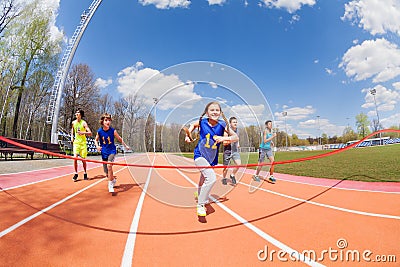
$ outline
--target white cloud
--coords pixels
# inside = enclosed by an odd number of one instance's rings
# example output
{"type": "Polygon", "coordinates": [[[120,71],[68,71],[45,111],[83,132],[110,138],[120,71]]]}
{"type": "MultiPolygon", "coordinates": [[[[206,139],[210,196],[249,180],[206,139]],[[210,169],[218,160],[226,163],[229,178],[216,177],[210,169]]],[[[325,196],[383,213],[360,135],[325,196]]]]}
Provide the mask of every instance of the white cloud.
{"type": "Polygon", "coordinates": [[[215,82],[209,82],[209,84],[211,87],[215,89],[219,87],[218,86],[215,82]]]}
{"type": "MultiPolygon", "coordinates": [[[[60,1],[61,0],[39,0],[37,8],[31,11],[32,12],[38,12],[47,14],[49,17],[50,29],[51,39],[54,40],[61,40],[64,36],[63,32],[55,25],[57,16],[58,16],[58,12],[60,1]]],[[[22,7],[32,3],[34,1],[32,0],[19,0],[15,2],[22,7]]]]}
{"type": "Polygon", "coordinates": [[[345,72],[348,77],[353,77],[357,81],[366,80],[364,79],[373,78],[373,83],[384,82],[390,80],[400,75],[400,50],[396,44],[391,43],[385,39],[381,38],[376,40],[365,40],[362,44],[351,47],[344,55],[340,64],[339,67],[344,69],[345,72]]]}
{"type": "Polygon", "coordinates": [[[304,131],[301,130],[305,129],[312,130],[313,134],[306,133],[302,134],[297,134],[299,135],[299,137],[305,138],[309,136],[319,136],[323,134],[327,134],[327,135],[332,137],[336,135],[337,136],[343,135],[342,134],[345,127],[346,126],[339,126],[332,123],[328,119],[322,118],[318,118],[320,119],[314,118],[316,119],[311,119],[301,122],[300,121],[298,125],[299,131],[300,133],[304,131]]]}
{"type": "Polygon", "coordinates": [[[293,13],[300,9],[303,5],[308,5],[312,6],[317,2],[314,0],[263,0],[262,2],[269,8],[276,8],[281,9],[279,8],[286,9],[289,13],[293,13]]]}
{"type": "Polygon", "coordinates": [[[392,126],[395,126],[400,127],[400,112],[396,114],[394,114],[386,118],[381,119],[380,122],[382,124],[384,128],[388,128],[392,126]]]}
{"type": "Polygon", "coordinates": [[[208,0],[209,5],[223,5],[226,1],[227,0],[208,0]]]}
{"type": "Polygon", "coordinates": [[[226,111],[223,111],[230,116],[234,116],[239,120],[237,121],[245,127],[246,127],[250,125],[256,125],[260,123],[257,118],[261,118],[264,117],[265,106],[261,104],[257,105],[235,105],[231,107],[226,111]]]}
{"type": "Polygon", "coordinates": [[[333,75],[334,74],[333,70],[329,69],[330,68],[325,68],[326,73],[329,75],[333,75]]]}
{"type": "Polygon", "coordinates": [[[400,35],[400,0],[353,0],[346,4],[345,5],[345,12],[341,20],[348,20],[362,28],[368,31],[373,35],[380,34],[384,34],[390,31],[399,35],[400,35]]]}
{"type": "Polygon", "coordinates": [[[396,82],[391,85],[393,86],[395,90],[400,90],[400,82],[396,82]]]}
{"type": "Polygon", "coordinates": [[[400,102],[400,92],[393,90],[388,89],[382,85],[378,85],[373,88],[365,88],[360,91],[365,94],[365,102],[362,106],[362,108],[371,109],[367,114],[371,116],[376,116],[375,104],[374,100],[374,96],[370,93],[371,89],[376,89],[375,99],[378,112],[382,111],[382,112],[394,110],[399,100],[400,102]]]}
{"type": "Polygon", "coordinates": [[[95,82],[95,85],[100,88],[105,88],[111,84],[112,84],[112,80],[111,78],[106,80],[105,80],[101,78],[97,78],[95,82]]]}
{"type": "Polygon", "coordinates": [[[118,85],[117,90],[125,96],[132,94],[137,94],[142,97],[145,104],[150,105],[154,103],[153,98],[157,97],[160,101],[156,107],[162,110],[167,110],[171,108],[174,108],[179,105],[184,108],[191,108],[190,104],[181,104],[184,103],[193,103],[187,100],[201,99],[201,97],[193,91],[195,83],[181,81],[177,75],[166,75],[156,70],[149,68],[143,68],[143,63],[139,62],[134,66],[128,67],[119,72],[117,81],[118,85]]]}
{"type": "MultiPolygon", "coordinates": [[[[315,113],[315,109],[311,106],[301,107],[296,107],[288,108],[287,106],[283,106],[283,110],[286,112],[287,112],[286,120],[301,120],[307,118],[311,115],[315,113]]],[[[274,116],[275,116],[277,120],[281,120],[283,121],[286,119],[285,118],[282,114],[282,112],[275,112],[274,116]]]]}
{"type": "Polygon", "coordinates": [[[289,23],[293,24],[298,21],[300,21],[300,16],[296,14],[294,16],[293,14],[291,21],[290,19],[289,23]]]}
{"type": "Polygon", "coordinates": [[[179,8],[188,8],[191,3],[191,1],[185,0],[139,0],[139,3],[145,6],[148,5],[154,5],[159,9],[179,8]]]}

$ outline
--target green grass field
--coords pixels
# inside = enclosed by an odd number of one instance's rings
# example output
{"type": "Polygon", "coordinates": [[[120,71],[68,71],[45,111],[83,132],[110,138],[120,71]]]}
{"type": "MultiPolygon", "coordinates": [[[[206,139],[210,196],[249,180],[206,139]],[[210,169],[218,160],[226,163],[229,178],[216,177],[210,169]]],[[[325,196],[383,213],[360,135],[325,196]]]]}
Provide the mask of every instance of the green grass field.
{"type": "MultiPolygon", "coordinates": [[[[301,162],[275,165],[275,172],[304,176],[323,178],[341,179],[374,182],[400,182],[400,144],[395,145],[391,145],[351,149],[340,153],[322,158],[301,162]]],[[[330,151],[299,151],[297,152],[277,152],[275,155],[275,161],[277,162],[308,157],[321,154],[324,154],[330,151]]],[[[258,153],[242,153],[242,164],[248,164],[257,163],[258,157],[258,153]]],[[[193,158],[193,153],[185,153],[183,156],[193,158]]],[[[222,163],[222,154],[220,153],[219,163],[222,163]]],[[[262,169],[269,169],[267,166],[262,169]]]]}

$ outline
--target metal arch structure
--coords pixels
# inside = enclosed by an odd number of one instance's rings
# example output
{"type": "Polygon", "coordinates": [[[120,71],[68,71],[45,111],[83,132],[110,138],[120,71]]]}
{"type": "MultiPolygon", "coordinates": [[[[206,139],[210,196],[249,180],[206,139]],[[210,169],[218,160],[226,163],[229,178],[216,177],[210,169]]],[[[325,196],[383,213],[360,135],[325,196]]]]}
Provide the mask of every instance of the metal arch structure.
{"type": "Polygon", "coordinates": [[[93,0],[88,9],[87,9],[82,13],[80,22],[75,31],[67,46],[58,68],[55,80],[52,88],[49,105],[46,122],[48,124],[52,124],[51,135],[51,143],[58,143],[58,119],[60,108],[63,89],[66,78],[73,58],[76,50],[79,44],[81,38],[85,30],[96,10],[102,1],[103,0],[93,0]]]}

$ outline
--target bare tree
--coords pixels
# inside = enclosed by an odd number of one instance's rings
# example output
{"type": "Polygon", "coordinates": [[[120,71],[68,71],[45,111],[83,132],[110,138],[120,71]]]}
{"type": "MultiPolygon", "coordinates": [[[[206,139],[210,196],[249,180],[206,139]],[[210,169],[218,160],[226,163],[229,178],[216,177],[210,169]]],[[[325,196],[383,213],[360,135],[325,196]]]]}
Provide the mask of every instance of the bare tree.
{"type": "Polygon", "coordinates": [[[144,129],[144,124],[142,121],[145,117],[148,110],[141,99],[136,95],[130,95],[123,100],[121,100],[121,105],[124,109],[123,116],[119,115],[118,117],[123,119],[123,127],[122,132],[124,136],[124,139],[128,141],[128,143],[138,145],[137,141],[144,137],[141,135],[145,132],[144,129]]]}
{"type": "Polygon", "coordinates": [[[82,108],[85,112],[86,120],[89,125],[98,125],[99,116],[98,107],[100,95],[99,90],[95,83],[94,75],[89,66],[85,64],[78,64],[73,66],[67,77],[63,93],[63,104],[61,110],[61,117],[63,117],[63,129],[69,129],[74,118],[74,113],[77,108],[82,108]]]}
{"type": "Polygon", "coordinates": [[[5,29],[10,23],[13,20],[20,15],[20,11],[18,6],[16,5],[16,1],[14,0],[0,0],[0,6],[1,10],[0,17],[0,39],[2,36],[2,34],[5,29]]]}
{"type": "Polygon", "coordinates": [[[103,95],[99,98],[99,113],[101,113],[101,114],[106,112],[110,114],[114,114],[114,109],[113,100],[112,96],[107,93],[103,95]]]}

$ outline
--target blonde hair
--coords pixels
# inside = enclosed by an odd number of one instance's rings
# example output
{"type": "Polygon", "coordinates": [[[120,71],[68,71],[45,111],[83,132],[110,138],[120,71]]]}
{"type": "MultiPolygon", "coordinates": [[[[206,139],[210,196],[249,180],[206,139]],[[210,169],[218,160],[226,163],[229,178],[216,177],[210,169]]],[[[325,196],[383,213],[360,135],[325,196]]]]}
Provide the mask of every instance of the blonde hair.
{"type": "Polygon", "coordinates": [[[105,113],[103,113],[101,117],[99,122],[100,122],[101,125],[103,125],[105,119],[110,119],[108,120],[112,121],[111,114],[105,113]]]}
{"type": "Polygon", "coordinates": [[[207,114],[208,108],[213,104],[218,105],[219,109],[220,107],[221,115],[226,124],[226,126],[225,130],[228,134],[228,135],[230,134],[229,125],[228,121],[224,114],[220,105],[219,102],[215,101],[211,102],[210,102],[206,105],[204,110],[202,114],[199,119],[199,128],[201,124],[201,121],[204,115],[207,114]]]}

